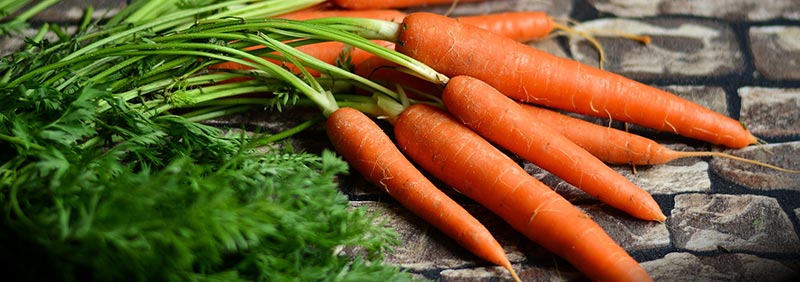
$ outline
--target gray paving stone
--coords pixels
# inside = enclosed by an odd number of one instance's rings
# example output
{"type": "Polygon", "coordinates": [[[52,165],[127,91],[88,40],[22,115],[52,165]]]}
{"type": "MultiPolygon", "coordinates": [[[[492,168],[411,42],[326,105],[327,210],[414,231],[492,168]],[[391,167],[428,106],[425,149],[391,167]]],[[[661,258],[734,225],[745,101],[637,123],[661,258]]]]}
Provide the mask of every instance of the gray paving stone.
{"type": "MultiPolygon", "coordinates": [[[[402,245],[395,248],[395,252],[386,255],[387,262],[419,272],[435,269],[472,267],[477,266],[488,266],[492,264],[473,255],[442,233],[416,216],[400,205],[388,203],[368,201],[352,201],[351,206],[364,208],[371,213],[377,213],[387,226],[391,226],[399,234],[402,245]]],[[[474,204],[465,204],[463,207],[486,226],[504,248],[509,259],[513,263],[523,262],[526,258],[518,243],[532,244],[499,218],[487,210],[474,204]]],[[[348,253],[355,250],[347,250],[348,253]]]]}
{"type": "Polygon", "coordinates": [[[755,67],[758,72],[766,78],[772,80],[795,80],[800,79],[800,27],[782,26],[765,26],[761,27],[751,27],[749,31],[749,41],[755,67]]]}
{"type": "Polygon", "coordinates": [[[681,250],[699,251],[752,252],[795,254],[800,252],[800,241],[788,217],[781,208],[775,198],[755,195],[689,194],[675,195],[673,211],[667,223],[671,228],[675,247],[681,250]]]}
{"type": "Polygon", "coordinates": [[[639,168],[635,174],[629,169],[618,169],[621,173],[629,179],[635,184],[651,194],[656,195],[656,194],[667,195],[691,192],[706,192],[710,191],[711,183],[707,170],[709,166],[707,162],[698,161],[690,165],[675,165],[671,164],[655,165],[648,168],[639,168]]]}
{"type": "Polygon", "coordinates": [[[378,213],[387,226],[391,226],[399,234],[402,245],[396,247],[394,252],[386,255],[385,262],[398,265],[413,271],[423,271],[429,269],[463,267],[468,265],[475,260],[470,254],[431,226],[398,205],[375,202],[357,201],[350,204],[355,207],[362,207],[371,213],[378,213]]]}
{"type": "Polygon", "coordinates": [[[572,1],[546,0],[495,0],[491,1],[477,2],[470,3],[466,2],[458,3],[454,6],[448,5],[441,5],[417,7],[403,9],[406,11],[412,12],[417,11],[426,11],[441,14],[448,14],[452,16],[471,15],[476,15],[500,12],[515,11],[545,11],[550,15],[557,18],[566,18],[572,10],[572,1]]]}
{"type": "MultiPolygon", "coordinates": [[[[477,268],[457,269],[449,269],[441,272],[441,282],[499,282],[514,281],[510,275],[503,269],[499,267],[481,267],[477,268]]],[[[522,281],[546,281],[555,282],[578,281],[583,276],[573,269],[568,269],[552,267],[536,266],[526,266],[522,268],[515,267],[515,270],[522,281]]]]}
{"type": "Polygon", "coordinates": [[[698,256],[688,253],[676,252],[667,254],[664,258],[641,263],[643,267],[648,271],[655,281],[670,282],[696,281],[701,282],[724,281],[728,282],[737,281],[761,281],[768,282],[789,281],[793,278],[797,278],[800,273],[774,260],[762,258],[751,254],[726,254],[710,256],[698,256]]]}
{"type": "MultiPolygon", "coordinates": [[[[708,20],[694,19],[655,19],[639,20],[616,18],[607,18],[588,21],[576,26],[577,30],[598,33],[602,31],[609,32],[620,32],[651,36],[652,42],[647,45],[617,36],[606,37],[598,36],[605,50],[606,58],[605,69],[636,79],[648,79],[665,77],[680,78],[719,76],[740,72],[744,69],[743,56],[734,33],[730,27],[722,23],[708,20]]],[[[573,36],[570,40],[570,49],[574,59],[593,66],[598,66],[598,52],[581,37],[573,36]]]]}
{"type": "Polygon", "coordinates": [[[577,206],[595,221],[622,247],[629,252],[643,250],[662,248],[670,245],[670,234],[666,225],[662,223],[642,221],[629,216],[604,204],[598,204],[594,205],[583,205],[577,206]]]}
{"type": "MultiPolygon", "coordinates": [[[[800,191],[800,174],[796,173],[781,172],[773,169],[729,159],[715,157],[712,159],[711,164],[714,171],[726,179],[749,188],[759,190],[776,190],[781,189],[795,191],[800,191]]],[[[743,149],[735,150],[724,151],[736,156],[768,163],[780,167],[790,169],[800,170],[800,140],[795,142],[779,143],[756,146],[751,146],[743,149]]]]}
{"type": "Polygon", "coordinates": [[[487,281],[485,282],[494,281],[514,281],[508,271],[501,267],[478,267],[480,268],[456,269],[451,269],[445,270],[440,273],[442,282],[476,282],[487,281]]]}
{"type": "Polygon", "coordinates": [[[737,90],[741,100],[741,108],[740,119],[747,127],[751,132],[760,137],[771,137],[800,136],[800,95],[800,89],[794,88],[785,89],[781,88],[744,87],[737,90]]]}
{"type": "Polygon", "coordinates": [[[795,0],[737,0],[707,1],[673,0],[589,0],[595,8],[603,12],[625,17],[643,17],[661,15],[691,15],[695,16],[719,18],[731,20],[744,20],[757,21],[781,18],[792,19],[800,19],[800,7],[795,0]]]}
{"type": "MultiPolygon", "coordinates": [[[[635,173],[630,166],[614,165],[610,167],[624,176],[634,184],[651,194],[667,195],[691,192],[710,192],[711,182],[707,172],[709,167],[708,163],[700,161],[695,157],[678,162],[660,165],[637,167],[635,173]]],[[[572,202],[589,200],[593,198],[581,190],[533,164],[527,163],[523,167],[532,175],[572,202]]]]}

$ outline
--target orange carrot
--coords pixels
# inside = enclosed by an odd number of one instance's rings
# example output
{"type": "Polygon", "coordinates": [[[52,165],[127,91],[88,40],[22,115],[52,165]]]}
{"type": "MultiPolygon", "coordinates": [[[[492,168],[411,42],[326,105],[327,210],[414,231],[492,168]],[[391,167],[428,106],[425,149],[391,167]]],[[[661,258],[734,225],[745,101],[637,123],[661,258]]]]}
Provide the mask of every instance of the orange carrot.
{"type": "Polygon", "coordinates": [[[328,135],[333,145],[343,158],[373,184],[380,187],[408,209],[456,241],[474,254],[507,269],[518,282],[519,280],[502,247],[482,224],[459,205],[431,183],[426,177],[409,162],[380,127],[364,114],[352,108],[340,108],[329,116],[326,125],[328,135]]]}
{"type": "Polygon", "coordinates": [[[443,111],[425,104],[414,104],[402,112],[395,123],[395,137],[402,151],[428,172],[494,212],[527,237],[568,261],[593,281],[650,281],[651,279],[641,266],[623,249],[610,238],[598,224],[554,191],[530,175],[515,162],[484,139],[443,111]]]}
{"type": "Polygon", "coordinates": [[[545,38],[558,28],[565,29],[567,28],[558,24],[548,15],[544,12],[538,11],[522,11],[520,12],[510,12],[458,17],[457,19],[462,23],[476,26],[490,31],[498,35],[522,42],[545,38]]]}
{"type": "Polygon", "coordinates": [[[389,85],[396,85],[401,86],[406,89],[410,98],[418,98],[415,92],[423,93],[429,95],[440,96],[441,89],[438,85],[404,72],[398,70],[399,66],[396,64],[378,56],[372,56],[354,65],[353,72],[363,77],[382,83],[389,85]]]}
{"type": "Polygon", "coordinates": [[[533,163],[581,189],[596,198],[635,217],[646,220],[664,221],[666,217],[661,211],[659,206],[652,196],[609,167],[600,160],[558,132],[550,128],[538,119],[531,118],[518,104],[489,85],[475,78],[464,76],[452,77],[442,93],[442,100],[449,111],[466,125],[485,138],[533,163]]]}
{"type": "Polygon", "coordinates": [[[667,92],[612,73],[600,70],[569,59],[560,58],[512,40],[473,26],[461,23],[454,19],[429,13],[412,13],[405,18],[398,35],[399,42],[396,49],[432,67],[447,76],[468,75],[486,82],[510,97],[523,101],[590,115],[628,122],[734,148],[740,148],[757,142],[757,138],[744,128],[738,121],[667,92]]]}
{"type": "Polygon", "coordinates": [[[337,5],[344,8],[356,10],[371,9],[397,8],[401,8],[426,5],[454,3],[461,2],[477,2],[483,0],[331,0],[337,5]]]}
{"type": "Polygon", "coordinates": [[[619,164],[646,165],[664,164],[679,158],[694,157],[704,157],[708,156],[726,158],[771,168],[779,171],[792,172],[798,172],[795,170],[787,169],[757,161],[743,158],[721,152],[711,151],[675,151],[651,139],[614,128],[597,124],[546,109],[527,104],[519,103],[522,108],[535,119],[541,122],[546,122],[547,126],[560,133],[604,162],[619,164]]]}
{"type": "MultiPolygon", "coordinates": [[[[330,17],[353,17],[377,19],[391,21],[400,22],[406,14],[398,10],[385,9],[379,10],[366,10],[360,11],[338,10],[332,10],[313,6],[313,7],[295,12],[279,16],[281,18],[295,20],[305,20],[330,17]]],[[[329,41],[299,46],[295,48],[301,51],[331,65],[335,65],[339,59],[344,56],[348,56],[351,64],[356,65],[373,55],[361,49],[347,49],[346,45],[340,42],[334,41],[329,41]]],[[[209,67],[209,69],[242,70],[249,70],[251,67],[232,62],[227,62],[209,67]]],[[[298,73],[299,69],[292,64],[271,59],[266,59],[277,64],[284,65],[292,71],[298,73]]],[[[372,41],[388,48],[393,48],[393,43],[384,41],[377,40],[372,41]]],[[[321,74],[317,70],[307,69],[312,76],[318,76],[321,74]]],[[[246,50],[256,50],[264,46],[254,46],[246,50]]]]}

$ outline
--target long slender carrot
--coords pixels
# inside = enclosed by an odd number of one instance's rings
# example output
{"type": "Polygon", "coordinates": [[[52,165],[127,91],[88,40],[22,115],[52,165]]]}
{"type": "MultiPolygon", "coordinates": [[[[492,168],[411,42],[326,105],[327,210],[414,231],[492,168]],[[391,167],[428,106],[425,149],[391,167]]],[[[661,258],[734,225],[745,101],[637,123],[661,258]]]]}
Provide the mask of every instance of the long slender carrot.
{"type": "Polygon", "coordinates": [[[344,8],[357,10],[368,9],[400,8],[426,5],[443,4],[457,2],[478,2],[483,0],[331,0],[337,5],[344,8]]]}
{"type": "Polygon", "coordinates": [[[557,23],[545,12],[537,11],[518,11],[516,12],[508,12],[469,16],[463,16],[457,18],[460,22],[476,26],[491,31],[496,34],[518,41],[523,42],[545,38],[558,28],[563,29],[569,29],[564,26],[557,23]]]}
{"type": "Polygon", "coordinates": [[[664,221],[666,217],[652,196],[609,167],[600,160],[564,136],[537,119],[529,117],[520,105],[484,82],[468,76],[452,77],[442,93],[442,100],[449,111],[466,125],[485,138],[531,162],[585,191],[594,197],[610,205],[638,218],[647,220],[664,221]]]}
{"type": "Polygon", "coordinates": [[[663,164],[680,158],[693,157],[717,157],[726,158],[770,168],[780,171],[791,172],[799,171],[779,167],[761,162],[715,151],[675,151],[651,139],[611,127],[596,124],[579,118],[573,117],[550,110],[527,104],[519,103],[522,108],[535,119],[547,123],[547,126],[563,135],[601,160],[608,163],[640,165],[650,165],[663,164]]]}
{"type": "Polygon", "coordinates": [[[482,224],[459,205],[431,183],[425,176],[410,163],[378,125],[361,112],[351,108],[341,108],[329,115],[326,125],[327,133],[333,145],[343,158],[373,184],[381,188],[411,211],[444,233],[477,256],[508,269],[515,281],[519,280],[502,247],[482,224]]]}
{"type": "Polygon", "coordinates": [[[557,57],[518,42],[444,16],[419,12],[406,16],[398,35],[399,43],[395,49],[430,66],[448,76],[469,75],[486,82],[510,97],[523,101],[584,114],[628,122],[734,148],[740,148],[757,142],[757,138],[744,128],[738,121],[667,92],[618,75],[591,67],[572,60],[557,57]]]}
{"type": "MultiPolygon", "coordinates": [[[[333,10],[322,7],[312,6],[314,7],[283,15],[277,17],[281,18],[295,20],[305,20],[332,17],[351,17],[377,19],[389,21],[401,22],[407,13],[397,10],[390,9],[370,10],[360,10],[356,11],[346,10],[333,10]]],[[[296,49],[332,65],[337,64],[337,60],[345,57],[349,58],[351,64],[357,65],[366,59],[373,56],[373,54],[357,48],[348,49],[346,45],[340,42],[334,41],[330,41],[298,46],[296,49]]],[[[233,62],[227,62],[209,67],[209,69],[240,70],[248,70],[252,68],[233,62]]],[[[268,59],[274,63],[284,65],[295,73],[299,72],[298,67],[289,63],[281,62],[276,60],[268,59]]],[[[389,48],[393,48],[393,43],[384,41],[376,40],[375,42],[389,48]]],[[[309,73],[314,76],[320,76],[319,71],[308,69],[309,73]]],[[[247,50],[256,50],[264,46],[255,46],[247,50]]]]}
{"type": "Polygon", "coordinates": [[[569,262],[592,280],[601,281],[651,281],[650,277],[634,259],[612,239],[593,220],[551,189],[530,175],[515,162],[484,139],[443,111],[425,104],[414,104],[402,112],[395,123],[395,137],[402,151],[427,171],[464,194],[480,203],[501,217],[521,233],[569,262]]]}

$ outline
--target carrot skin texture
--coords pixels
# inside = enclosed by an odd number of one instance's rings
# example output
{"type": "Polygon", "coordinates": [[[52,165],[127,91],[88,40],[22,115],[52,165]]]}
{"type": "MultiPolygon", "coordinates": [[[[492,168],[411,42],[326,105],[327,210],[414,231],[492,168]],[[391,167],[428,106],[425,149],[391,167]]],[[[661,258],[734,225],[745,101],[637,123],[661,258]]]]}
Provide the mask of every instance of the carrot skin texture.
{"type": "Polygon", "coordinates": [[[457,17],[457,20],[464,24],[468,24],[488,30],[498,35],[512,39],[521,42],[526,42],[547,37],[555,28],[555,23],[551,17],[544,12],[538,11],[522,11],[520,12],[512,12],[496,13],[481,15],[457,17]]]}
{"type": "Polygon", "coordinates": [[[663,222],[666,218],[659,206],[652,196],[609,167],[600,160],[558,132],[550,128],[544,123],[529,116],[521,106],[489,85],[477,79],[466,76],[452,77],[441,95],[447,110],[477,133],[501,147],[505,148],[585,191],[592,196],[639,219],[663,222]]]}
{"type": "Polygon", "coordinates": [[[593,220],[551,189],[530,175],[511,159],[477,134],[443,111],[425,104],[414,104],[401,113],[395,124],[395,136],[402,151],[427,171],[441,180],[494,212],[527,237],[568,261],[591,279],[598,281],[651,281],[650,277],[632,257],[606,234],[593,220]]]}
{"type": "Polygon", "coordinates": [[[679,153],[664,146],[650,139],[610,127],[600,125],[553,111],[531,105],[520,103],[521,107],[536,119],[540,121],[547,121],[549,127],[559,132],[604,162],[618,164],[648,165],[663,164],[680,157],[679,153]]]}
{"type": "Polygon", "coordinates": [[[412,212],[441,231],[477,256],[510,269],[511,265],[502,247],[485,227],[475,218],[433,184],[404,156],[380,127],[364,114],[352,108],[340,108],[329,116],[326,122],[327,133],[332,144],[342,157],[371,183],[381,188],[412,212]]]}
{"type": "Polygon", "coordinates": [[[605,71],[568,59],[560,58],[518,42],[440,15],[419,12],[410,14],[404,20],[396,50],[415,58],[448,76],[465,75],[472,76],[488,83],[506,95],[517,100],[583,114],[634,123],[647,127],[734,148],[740,148],[756,143],[757,139],[736,120],[669,93],[610,72],[605,71]]]}

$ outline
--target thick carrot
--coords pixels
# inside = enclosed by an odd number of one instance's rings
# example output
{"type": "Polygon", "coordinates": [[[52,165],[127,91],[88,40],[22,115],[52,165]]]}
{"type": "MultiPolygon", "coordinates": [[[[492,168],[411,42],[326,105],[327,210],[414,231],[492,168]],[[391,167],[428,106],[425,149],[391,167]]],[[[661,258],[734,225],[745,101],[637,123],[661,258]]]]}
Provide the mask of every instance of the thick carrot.
{"type": "Polygon", "coordinates": [[[727,154],[722,152],[710,151],[675,151],[651,139],[614,128],[597,124],[529,104],[519,103],[522,108],[535,119],[541,122],[546,122],[549,127],[563,135],[601,160],[608,163],[640,165],[650,165],[663,164],[680,158],[693,157],[717,157],[726,158],[771,168],[779,171],[792,172],[796,173],[797,171],[779,167],[761,162],[727,154]]]}
{"type": "Polygon", "coordinates": [[[331,0],[337,5],[344,8],[356,10],[369,9],[401,8],[426,5],[441,4],[464,2],[477,2],[483,0],[331,0]]]}
{"type": "Polygon", "coordinates": [[[667,131],[709,142],[735,148],[739,148],[756,143],[757,139],[736,120],[664,91],[615,74],[597,69],[572,60],[557,57],[526,45],[450,18],[430,13],[412,13],[405,18],[398,35],[399,42],[395,49],[432,67],[447,76],[466,75],[472,76],[488,83],[506,95],[519,100],[588,115],[603,117],[633,123],[663,131],[667,131]]]}
{"type": "Polygon", "coordinates": [[[554,191],[530,175],[515,162],[484,139],[443,111],[425,104],[414,104],[402,112],[395,123],[395,137],[402,151],[428,172],[494,212],[527,237],[568,261],[593,281],[650,281],[651,279],[640,265],[590,218],[554,191]]]}
{"type": "MultiPolygon", "coordinates": [[[[523,42],[541,39],[546,37],[558,28],[566,30],[569,28],[556,23],[550,16],[543,12],[535,11],[523,11],[521,12],[510,12],[458,17],[457,19],[463,23],[470,24],[512,39],[523,42]]],[[[429,94],[440,93],[440,88],[434,84],[405,73],[394,70],[397,65],[377,56],[373,56],[355,65],[354,72],[359,75],[381,81],[393,83],[429,94]]]]}
{"type": "Polygon", "coordinates": [[[468,76],[452,77],[442,93],[442,99],[447,109],[463,123],[485,138],[533,163],[581,189],[596,198],[635,217],[646,220],[664,221],[666,217],[652,196],[609,167],[600,160],[558,132],[550,128],[542,121],[529,117],[524,109],[517,103],[482,81],[468,76]]]}
{"type": "Polygon", "coordinates": [[[431,183],[425,176],[410,163],[378,125],[361,112],[351,108],[340,108],[329,116],[326,125],[328,137],[342,157],[369,181],[382,189],[411,211],[444,233],[477,256],[507,269],[518,282],[519,280],[502,247],[482,224],[459,205],[431,183]]]}

